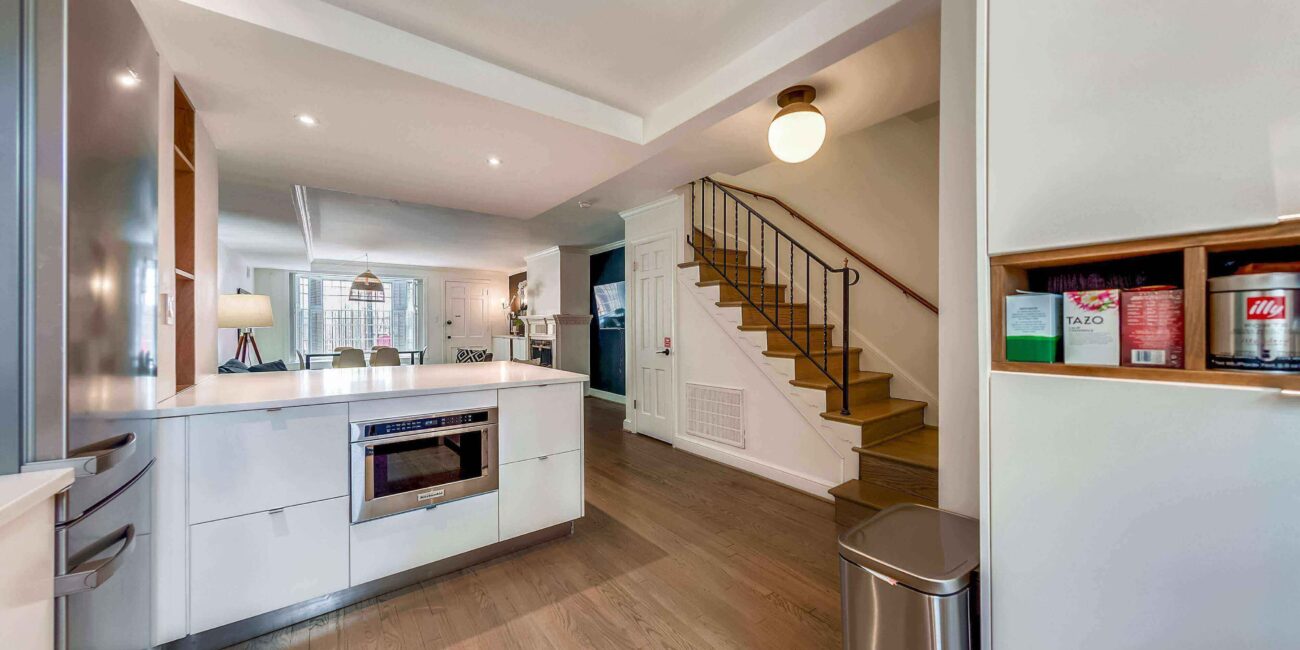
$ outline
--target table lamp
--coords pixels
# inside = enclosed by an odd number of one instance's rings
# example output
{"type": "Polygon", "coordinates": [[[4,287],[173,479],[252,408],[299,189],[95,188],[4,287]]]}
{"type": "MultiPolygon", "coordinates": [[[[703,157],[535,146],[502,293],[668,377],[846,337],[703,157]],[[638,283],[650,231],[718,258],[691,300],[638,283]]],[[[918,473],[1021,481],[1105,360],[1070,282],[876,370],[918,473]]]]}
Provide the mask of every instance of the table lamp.
{"type": "Polygon", "coordinates": [[[250,294],[229,294],[218,296],[218,328],[233,328],[238,330],[238,340],[235,358],[244,363],[248,363],[250,350],[260,365],[262,359],[252,329],[260,327],[272,327],[274,323],[271,304],[269,296],[250,294]]]}

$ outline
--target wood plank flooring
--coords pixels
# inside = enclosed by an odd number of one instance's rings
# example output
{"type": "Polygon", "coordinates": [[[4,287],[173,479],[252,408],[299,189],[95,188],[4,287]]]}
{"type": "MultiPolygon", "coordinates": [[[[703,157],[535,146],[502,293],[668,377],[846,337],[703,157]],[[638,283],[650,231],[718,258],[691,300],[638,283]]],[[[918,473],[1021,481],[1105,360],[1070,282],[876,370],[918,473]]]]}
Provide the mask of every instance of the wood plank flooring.
{"type": "Polygon", "coordinates": [[[234,646],[240,650],[262,649],[608,648],[837,648],[841,646],[836,534],[833,505],[622,430],[623,406],[592,398],[586,399],[586,513],[571,536],[382,596],[234,646]]]}

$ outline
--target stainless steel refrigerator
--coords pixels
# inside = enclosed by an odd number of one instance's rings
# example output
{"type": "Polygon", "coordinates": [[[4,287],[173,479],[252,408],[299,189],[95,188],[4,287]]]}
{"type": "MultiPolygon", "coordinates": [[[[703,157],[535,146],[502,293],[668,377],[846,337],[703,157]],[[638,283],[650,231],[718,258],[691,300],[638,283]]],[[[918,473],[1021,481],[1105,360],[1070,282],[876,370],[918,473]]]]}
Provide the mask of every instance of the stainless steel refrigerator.
{"type": "Polygon", "coordinates": [[[18,12],[19,66],[18,249],[20,270],[19,381],[20,400],[19,445],[23,472],[60,466],[76,469],[76,481],[59,500],[56,527],[56,641],[64,648],[134,649],[151,647],[151,570],[152,424],[147,412],[155,405],[159,98],[157,54],[130,0],[4,0],[18,12]]]}

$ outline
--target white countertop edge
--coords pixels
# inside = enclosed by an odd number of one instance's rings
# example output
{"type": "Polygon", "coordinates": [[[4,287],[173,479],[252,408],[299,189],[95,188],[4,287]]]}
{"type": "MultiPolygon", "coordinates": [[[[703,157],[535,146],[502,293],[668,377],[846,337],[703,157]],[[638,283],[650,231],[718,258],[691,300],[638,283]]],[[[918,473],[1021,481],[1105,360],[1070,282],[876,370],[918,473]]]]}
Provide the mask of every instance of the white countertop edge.
{"type": "MultiPolygon", "coordinates": [[[[161,402],[155,409],[134,416],[142,418],[159,419],[185,416],[340,403],[554,384],[589,382],[588,375],[565,371],[510,364],[514,377],[490,376],[499,371],[497,361],[484,364],[447,364],[407,367],[403,377],[377,377],[376,382],[406,384],[380,387],[365,385],[367,379],[352,377],[359,385],[347,389],[353,391],[324,390],[319,386],[277,386],[273,383],[255,387],[264,389],[270,394],[264,399],[248,395],[239,384],[241,375],[220,375],[206,379],[193,388],[161,402]]],[[[282,373],[260,375],[259,381],[267,382],[282,373]]],[[[338,372],[363,373],[365,369],[347,369],[338,372]]],[[[329,373],[333,369],[294,372],[329,373]]],[[[114,414],[121,418],[127,414],[114,414]]]]}
{"type": "Polygon", "coordinates": [[[440,394],[567,383],[579,383],[589,380],[585,374],[579,379],[565,379],[535,380],[508,382],[497,382],[449,387],[425,388],[383,391],[299,398],[230,404],[208,404],[182,407],[160,408],[141,415],[157,419],[198,415],[301,406],[306,406],[440,394]]]}
{"type": "Polygon", "coordinates": [[[56,469],[0,476],[0,529],[35,506],[71,485],[74,479],[73,469],[56,469]]]}

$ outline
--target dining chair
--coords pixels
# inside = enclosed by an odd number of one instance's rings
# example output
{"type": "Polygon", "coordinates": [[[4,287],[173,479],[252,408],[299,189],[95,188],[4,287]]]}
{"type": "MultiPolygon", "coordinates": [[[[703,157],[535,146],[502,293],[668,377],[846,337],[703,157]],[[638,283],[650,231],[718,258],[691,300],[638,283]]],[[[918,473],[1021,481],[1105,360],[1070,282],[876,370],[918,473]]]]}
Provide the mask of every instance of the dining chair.
{"type": "Polygon", "coordinates": [[[338,351],[340,355],[333,360],[332,368],[362,368],[366,367],[366,360],[362,350],[355,348],[345,348],[338,351]]]}
{"type": "Polygon", "coordinates": [[[303,370],[307,369],[306,357],[301,350],[294,350],[297,357],[299,366],[298,370],[303,370]]]}
{"type": "Polygon", "coordinates": [[[385,346],[378,346],[370,353],[370,366],[374,367],[381,366],[401,366],[401,360],[397,348],[385,346]]]}

